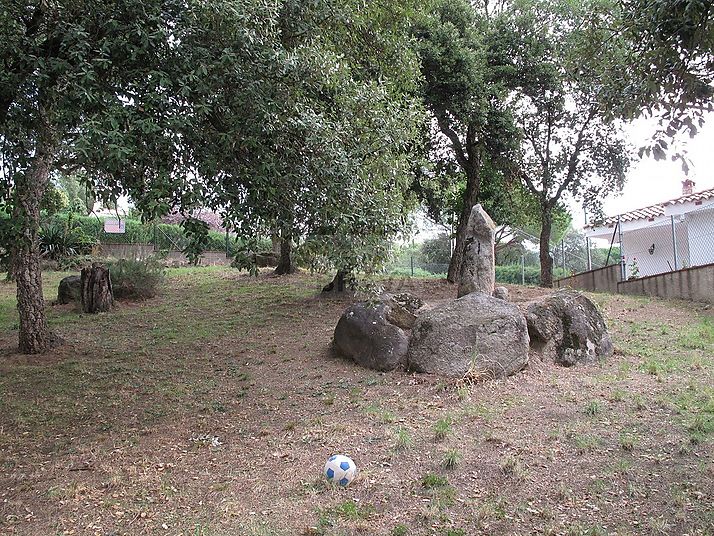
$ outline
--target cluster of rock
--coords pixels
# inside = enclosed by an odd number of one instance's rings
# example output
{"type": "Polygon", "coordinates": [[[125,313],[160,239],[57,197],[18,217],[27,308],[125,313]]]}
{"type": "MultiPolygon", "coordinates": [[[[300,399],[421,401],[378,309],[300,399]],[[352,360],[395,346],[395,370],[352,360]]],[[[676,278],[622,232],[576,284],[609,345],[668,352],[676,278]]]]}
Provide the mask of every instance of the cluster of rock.
{"type": "Polygon", "coordinates": [[[424,307],[421,300],[408,294],[384,295],[378,303],[358,303],[351,306],[343,313],[336,327],[333,340],[336,351],[363,366],[382,371],[398,368],[472,379],[502,378],[520,371],[527,365],[531,353],[565,366],[591,362],[611,356],[613,349],[603,318],[595,305],[586,296],[574,291],[561,291],[525,305],[524,310],[509,302],[507,289],[495,286],[494,245],[495,224],[480,205],[475,205],[470,216],[465,250],[459,282],[457,299],[430,308],[424,307]]]}

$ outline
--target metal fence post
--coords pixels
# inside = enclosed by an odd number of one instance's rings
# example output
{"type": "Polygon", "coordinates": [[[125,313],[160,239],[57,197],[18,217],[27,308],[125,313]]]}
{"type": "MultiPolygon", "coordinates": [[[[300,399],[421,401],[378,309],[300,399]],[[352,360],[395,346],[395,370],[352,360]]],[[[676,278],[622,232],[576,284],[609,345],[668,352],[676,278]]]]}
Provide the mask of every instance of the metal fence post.
{"type": "Polygon", "coordinates": [[[676,235],[676,229],[675,224],[674,215],[671,215],[671,222],[672,242],[673,246],[674,266],[675,271],[679,269],[678,253],[676,235]]]}
{"type": "Polygon", "coordinates": [[[228,229],[226,229],[225,238],[225,256],[227,260],[229,257],[229,233],[228,229]]]}
{"type": "MultiPolygon", "coordinates": [[[[586,234],[585,243],[586,241],[587,261],[587,270],[590,271],[592,270],[592,260],[589,237],[586,234]]],[[[586,227],[588,222],[587,210],[584,209],[584,221],[586,227]]]]}
{"type": "Polygon", "coordinates": [[[621,281],[626,281],[626,266],[625,253],[623,245],[623,235],[621,227],[621,218],[618,214],[617,222],[617,226],[619,241],[620,257],[621,277],[621,281]]]}
{"type": "Polygon", "coordinates": [[[414,260],[413,256],[414,255],[410,256],[411,275],[413,278],[414,274],[414,260]]]}
{"type": "Polygon", "coordinates": [[[157,229],[157,224],[155,221],[153,224],[153,241],[154,251],[158,251],[157,229]]]}
{"type": "Polygon", "coordinates": [[[525,255],[521,255],[521,275],[522,285],[526,286],[525,285],[525,255]]]}
{"type": "Polygon", "coordinates": [[[564,240],[565,239],[561,240],[561,263],[563,271],[564,273],[566,270],[565,252],[564,245],[564,240]]]}

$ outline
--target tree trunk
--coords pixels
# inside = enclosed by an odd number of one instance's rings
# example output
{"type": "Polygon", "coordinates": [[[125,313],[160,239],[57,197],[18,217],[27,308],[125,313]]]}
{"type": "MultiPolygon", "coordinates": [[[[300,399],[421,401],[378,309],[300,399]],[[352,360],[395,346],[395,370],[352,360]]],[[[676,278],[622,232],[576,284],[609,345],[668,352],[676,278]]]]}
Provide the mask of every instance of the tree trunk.
{"type": "Polygon", "coordinates": [[[281,246],[281,240],[279,236],[274,234],[275,235],[271,235],[271,248],[272,252],[276,257],[280,256],[281,246]]]}
{"type": "Polygon", "coordinates": [[[86,267],[81,270],[81,287],[82,309],[84,313],[92,313],[107,312],[111,310],[114,301],[110,273],[107,268],[97,263],[93,263],[91,267],[86,267]]]}
{"type": "Polygon", "coordinates": [[[455,247],[450,262],[447,275],[447,281],[454,284],[458,281],[465,245],[465,235],[471,210],[476,203],[478,195],[479,178],[476,170],[472,170],[467,177],[467,187],[464,193],[463,205],[457,226],[455,247]]]}
{"type": "Polygon", "coordinates": [[[344,292],[348,284],[352,290],[355,286],[356,282],[354,277],[349,275],[350,272],[343,270],[338,270],[335,276],[332,281],[323,287],[322,292],[344,292]]]}
{"type": "Polygon", "coordinates": [[[540,286],[547,288],[553,288],[553,259],[550,252],[550,240],[552,228],[552,209],[548,206],[543,206],[541,215],[542,223],[540,237],[540,252],[539,256],[540,260],[540,286]]]}
{"type": "Polygon", "coordinates": [[[297,270],[292,261],[292,242],[290,237],[285,237],[281,239],[280,246],[280,256],[278,264],[274,272],[277,275],[283,275],[293,273],[297,270]]]}
{"type": "Polygon", "coordinates": [[[13,273],[17,286],[17,305],[19,316],[19,351],[26,354],[45,353],[57,339],[50,331],[46,319],[41,277],[38,233],[40,224],[40,203],[49,182],[49,173],[53,150],[49,140],[50,134],[47,124],[38,128],[38,139],[36,143],[35,155],[26,173],[18,173],[14,175],[13,217],[20,230],[15,236],[11,249],[11,257],[13,264],[13,273]]]}

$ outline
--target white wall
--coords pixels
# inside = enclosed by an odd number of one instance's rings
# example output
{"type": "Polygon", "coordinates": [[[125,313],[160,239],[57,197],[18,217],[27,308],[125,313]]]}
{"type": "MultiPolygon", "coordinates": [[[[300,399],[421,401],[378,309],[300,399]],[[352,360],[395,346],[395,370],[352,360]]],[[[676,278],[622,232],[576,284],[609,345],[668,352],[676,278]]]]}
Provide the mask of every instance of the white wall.
{"type": "Polygon", "coordinates": [[[707,264],[714,263],[714,208],[707,208],[694,212],[689,213],[685,216],[689,234],[690,266],[697,266],[707,264]]]}
{"type": "MultiPolygon", "coordinates": [[[[627,268],[627,276],[632,275],[632,261],[636,259],[640,277],[648,276],[671,271],[675,269],[671,222],[666,222],[640,229],[623,232],[623,247],[627,268]],[[654,249],[649,252],[654,244],[654,249]]],[[[688,236],[686,224],[676,223],[678,269],[690,265],[688,236]]]]}

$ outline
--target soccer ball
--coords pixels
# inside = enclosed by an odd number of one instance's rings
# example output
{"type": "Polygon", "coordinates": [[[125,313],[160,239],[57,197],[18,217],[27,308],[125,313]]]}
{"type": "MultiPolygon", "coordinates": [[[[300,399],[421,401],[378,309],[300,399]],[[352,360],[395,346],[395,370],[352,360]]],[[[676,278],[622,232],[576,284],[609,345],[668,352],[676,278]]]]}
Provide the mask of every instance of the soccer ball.
{"type": "Polygon", "coordinates": [[[324,474],[328,481],[341,487],[346,487],[353,481],[357,474],[357,468],[353,460],[346,456],[342,455],[332,455],[327,461],[324,468],[324,474]]]}

